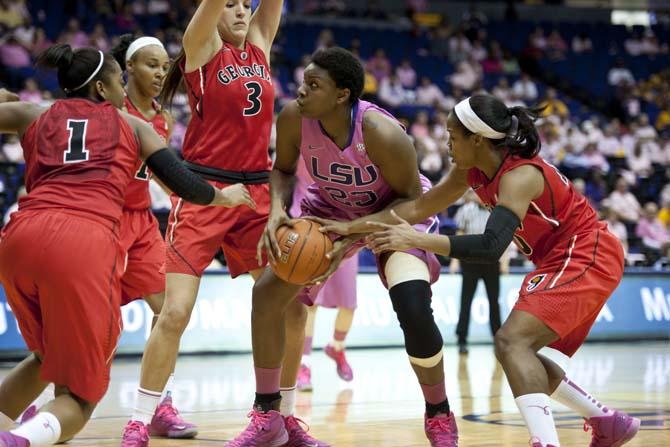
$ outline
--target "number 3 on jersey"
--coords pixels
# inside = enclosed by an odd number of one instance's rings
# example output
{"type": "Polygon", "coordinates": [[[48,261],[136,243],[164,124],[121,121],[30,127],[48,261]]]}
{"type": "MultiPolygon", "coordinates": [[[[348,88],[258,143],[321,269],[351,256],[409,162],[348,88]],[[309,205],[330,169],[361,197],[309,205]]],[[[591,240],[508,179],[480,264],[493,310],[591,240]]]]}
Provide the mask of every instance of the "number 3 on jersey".
{"type": "Polygon", "coordinates": [[[243,116],[252,116],[256,115],[261,111],[262,105],[260,98],[263,91],[260,83],[253,81],[251,81],[244,84],[248,91],[247,101],[250,105],[243,110],[243,116]]]}

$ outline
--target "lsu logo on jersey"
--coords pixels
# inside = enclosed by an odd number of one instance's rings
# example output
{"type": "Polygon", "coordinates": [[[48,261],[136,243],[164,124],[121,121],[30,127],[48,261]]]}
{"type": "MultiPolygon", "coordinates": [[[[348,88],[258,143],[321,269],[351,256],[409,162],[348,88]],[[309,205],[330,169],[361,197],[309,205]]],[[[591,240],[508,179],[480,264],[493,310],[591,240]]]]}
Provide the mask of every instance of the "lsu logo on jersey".
{"type": "Polygon", "coordinates": [[[528,282],[525,289],[528,293],[534,290],[545,280],[547,275],[545,274],[540,274],[533,276],[528,282]]]}

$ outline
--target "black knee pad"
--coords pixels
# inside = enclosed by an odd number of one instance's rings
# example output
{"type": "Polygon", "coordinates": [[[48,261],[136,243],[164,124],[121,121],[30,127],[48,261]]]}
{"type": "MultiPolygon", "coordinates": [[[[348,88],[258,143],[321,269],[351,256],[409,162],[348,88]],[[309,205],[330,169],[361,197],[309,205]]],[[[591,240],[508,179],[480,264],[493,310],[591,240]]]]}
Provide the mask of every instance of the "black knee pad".
{"type": "Polygon", "coordinates": [[[390,297],[399,322],[404,334],[406,351],[411,357],[422,358],[429,358],[440,352],[444,343],[440,332],[434,320],[431,304],[431,297],[430,284],[423,280],[414,280],[397,284],[389,290],[390,297]]]}

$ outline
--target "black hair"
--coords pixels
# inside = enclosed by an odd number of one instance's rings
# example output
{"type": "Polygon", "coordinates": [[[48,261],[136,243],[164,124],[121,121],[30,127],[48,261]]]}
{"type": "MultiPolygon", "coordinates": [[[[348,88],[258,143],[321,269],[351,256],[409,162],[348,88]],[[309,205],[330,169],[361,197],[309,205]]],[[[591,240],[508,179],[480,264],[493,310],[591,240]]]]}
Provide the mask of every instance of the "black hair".
{"type": "Polygon", "coordinates": [[[175,95],[179,89],[183,81],[183,74],[181,65],[185,62],[185,52],[183,46],[179,53],[171,63],[163,83],[162,89],[160,95],[161,106],[171,106],[175,95]]]}
{"type": "Polygon", "coordinates": [[[123,71],[127,70],[126,69],[126,53],[129,47],[136,38],[132,34],[125,34],[119,37],[120,40],[118,44],[112,48],[110,52],[114,58],[118,63],[123,71]]]}
{"type": "MultiPolygon", "coordinates": [[[[509,108],[499,99],[491,95],[485,94],[477,94],[470,97],[469,101],[471,108],[481,120],[494,130],[507,134],[503,139],[491,139],[494,145],[507,148],[512,154],[527,158],[531,158],[537,155],[541,148],[540,138],[534,123],[545,107],[527,107],[516,106],[509,108]]],[[[473,134],[459,121],[466,136],[473,134]]],[[[454,113],[455,119],[459,117],[454,113]]]]}
{"type": "Polygon", "coordinates": [[[97,68],[100,62],[100,52],[93,48],[82,48],[73,50],[71,46],[66,44],[58,44],[50,47],[39,55],[35,64],[38,67],[57,69],[58,84],[68,97],[89,97],[91,90],[85,87],[99,80],[107,80],[110,74],[118,66],[112,55],[104,54],[103,65],[97,73],[88,83],[84,84],[97,68]]]}
{"type": "Polygon", "coordinates": [[[349,102],[352,104],[358,100],[362,93],[364,84],[365,74],[363,67],[359,59],[350,52],[340,47],[332,47],[325,49],[318,50],[311,56],[311,62],[327,71],[337,87],[342,89],[346,88],[350,90],[349,102]]]}

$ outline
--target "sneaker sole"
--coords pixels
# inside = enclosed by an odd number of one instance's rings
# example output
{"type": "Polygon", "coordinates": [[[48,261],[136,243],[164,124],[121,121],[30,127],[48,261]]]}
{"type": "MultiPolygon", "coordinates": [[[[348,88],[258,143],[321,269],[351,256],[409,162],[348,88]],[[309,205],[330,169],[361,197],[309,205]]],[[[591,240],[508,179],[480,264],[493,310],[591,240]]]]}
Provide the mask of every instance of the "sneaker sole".
{"type": "Polygon", "coordinates": [[[150,436],[155,437],[165,438],[172,439],[190,439],[196,437],[198,433],[198,429],[194,427],[193,428],[176,431],[171,431],[166,434],[164,433],[158,433],[150,431],[150,436]]]}
{"type": "Polygon", "coordinates": [[[632,418],[632,421],[625,434],[623,438],[610,446],[613,447],[619,447],[625,444],[629,441],[636,435],[639,430],[641,424],[641,420],[637,418],[632,418]]]}
{"type": "Polygon", "coordinates": [[[300,387],[298,387],[298,391],[305,392],[311,392],[313,391],[313,387],[311,384],[306,386],[300,387]]]}

